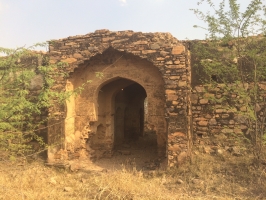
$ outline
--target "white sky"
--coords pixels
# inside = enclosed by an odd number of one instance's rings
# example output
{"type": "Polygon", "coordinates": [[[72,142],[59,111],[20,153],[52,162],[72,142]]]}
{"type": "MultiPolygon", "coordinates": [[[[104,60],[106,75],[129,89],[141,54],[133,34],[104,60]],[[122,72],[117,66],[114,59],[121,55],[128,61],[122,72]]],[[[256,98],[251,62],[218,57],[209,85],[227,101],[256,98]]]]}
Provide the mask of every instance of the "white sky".
{"type": "MultiPolygon", "coordinates": [[[[206,33],[202,30],[193,28],[193,24],[202,25],[201,23],[189,8],[197,8],[197,0],[0,0],[0,47],[14,48],[26,45],[28,46],[38,42],[42,42],[53,39],[58,39],[76,35],[81,35],[89,33],[99,29],[109,29],[110,31],[129,30],[145,32],[169,32],[178,39],[204,39],[206,33]]],[[[238,0],[245,5],[251,0],[238,0]]],[[[220,0],[214,0],[214,2],[220,2],[220,0]]]]}

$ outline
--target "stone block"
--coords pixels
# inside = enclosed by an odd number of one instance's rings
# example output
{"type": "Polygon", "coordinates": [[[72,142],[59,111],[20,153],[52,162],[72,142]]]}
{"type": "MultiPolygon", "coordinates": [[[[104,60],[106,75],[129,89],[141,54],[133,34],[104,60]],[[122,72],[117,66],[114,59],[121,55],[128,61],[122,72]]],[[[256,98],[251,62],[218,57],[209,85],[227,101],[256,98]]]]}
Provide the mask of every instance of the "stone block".
{"type": "Polygon", "coordinates": [[[204,104],[208,104],[209,100],[207,99],[200,99],[199,103],[203,105],[204,104]]]}
{"type": "Polygon", "coordinates": [[[204,131],[204,132],[208,131],[208,127],[197,127],[197,130],[200,131],[204,131]]]}
{"type": "Polygon", "coordinates": [[[233,133],[235,131],[233,129],[225,128],[224,130],[223,128],[221,132],[224,133],[233,133]]]}
{"type": "Polygon", "coordinates": [[[224,109],[217,109],[216,108],[215,113],[220,114],[226,112],[226,110],[224,109]]]}
{"type": "Polygon", "coordinates": [[[180,132],[176,132],[174,133],[173,133],[168,136],[169,140],[174,140],[172,139],[179,138],[186,139],[186,135],[184,133],[180,132]]]}
{"type": "Polygon", "coordinates": [[[168,90],[168,88],[165,92],[167,95],[172,94],[176,94],[176,90],[168,90]]]}
{"type": "Polygon", "coordinates": [[[117,40],[110,42],[113,44],[122,43],[128,41],[128,39],[119,39],[121,40],[117,40]]]}
{"type": "Polygon", "coordinates": [[[151,44],[150,47],[150,49],[154,50],[159,49],[160,49],[160,45],[156,43],[155,44],[151,44]]]}
{"type": "Polygon", "coordinates": [[[98,29],[100,30],[95,30],[95,33],[101,34],[111,32],[107,29],[98,29]]]}
{"type": "Polygon", "coordinates": [[[210,119],[209,121],[209,125],[214,126],[212,125],[217,125],[217,123],[216,119],[210,119]]]}
{"type": "Polygon", "coordinates": [[[188,156],[186,152],[181,152],[178,156],[177,161],[178,159],[178,165],[184,164],[188,157],[188,156]]]}
{"type": "Polygon", "coordinates": [[[169,54],[169,52],[165,51],[160,51],[160,55],[163,56],[165,56],[169,54]]]}
{"type": "Polygon", "coordinates": [[[194,118],[194,121],[198,122],[199,121],[207,121],[207,119],[202,117],[198,117],[200,118],[194,118]]]}
{"type": "Polygon", "coordinates": [[[68,46],[79,45],[77,43],[73,42],[69,42],[64,44],[66,45],[64,46],[68,46]]]}
{"type": "Polygon", "coordinates": [[[180,46],[174,46],[172,50],[172,54],[174,55],[178,55],[184,53],[185,49],[186,48],[182,45],[178,45],[180,46]]]}
{"type": "Polygon", "coordinates": [[[203,86],[196,86],[195,88],[198,93],[200,93],[205,92],[205,90],[203,86]]]}
{"type": "Polygon", "coordinates": [[[230,117],[230,115],[228,114],[222,114],[222,119],[226,119],[230,117]]]}
{"type": "Polygon", "coordinates": [[[266,84],[265,83],[261,83],[260,85],[259,83],[259,87],[264,90],[266,90],[266,84]]]}
{"type": "Polygon", "coordinates": [[[243,134],[242,130],[238,128],[235,128],[234,131],[234,133],[239,134],[243,134]]]}
{"type": "Polygon", "coordinates": [[[168,150],[173,152],[177,152],[181,151],[181,149],[179,145],[177,144],[175,144],[173,145],[169,147],[168,146],[168,150]]]}
{"type": "Polygon", "coordinates": [[[207,132],[205,131],[196,131],[196,134],[199,136],[207,135],[207,132]]]}
{"type": "Polygon", "coordinates": [[[178,105],[180,103],[177,101],[172,101],[173,106],[174,105],[178,105]]]}
{"type": "Polygon", "coordinates": [[[115,37],[105,37],[107,38],[102,38],[102,42],[107,42],[115,39],[115,37]]]}
{"type": "Polygon", "coordinates": [[[78,60],[75,58],[69,58],[62,60],[62,62],[66,62],[70,64],[76,62],[78,60]]]}
{"type": "Polygon", "coordinates": [[[149,43],[146,41],[137,41],[132,43],[135,45],[144,45],[149,43]]]}
{"type": "Polygon", "coordinates": [[[79,59],[83,58],[83,56],[79,53],[74,53],[73,56],[74,58],[79,59]]]}
{"type": "Polygon", "coordinates": [[[90,51],[86,50],[85,49],[82,53],[82,55],[86,56],[87,57],[91,55],[90,51]]]}
{"type": "Polygon", "coordinates": [[[179,65],[167,65],[165,66],[169,69],[179,69],[180,68],[179,65]]]}
{"type": "Polygon", "coordinates": [[[165,64],[170,65],[174,64],[172,63],[174,62],[170,60],[170,61],[165,62],[165,64]]]}
{"type": "Polygon", "coordinates": [[[170,76],[169,79],[172,80],[177,80],[181,77],[179,76],[170,76]]]}
{"type": "Polygon", "coordinates": [[[240,111],[245,112],[247,111],[247,107],[246,106],[242,106],[240,109],[240,111]]]}
{"type": "Polygon", "coordinates": [[[179,87],[183,87],[187,86],[187,82],[185,81],[179,81],[178,84],[179,87]]]}
{"type": "Polygon", "coordinates": [[[196,94],[191,94],[191,100],[192,104],[197,104],[198,102],[198,95],[196,94]]]}
{"type": "Polygon", "coordinates": [[[206,93],[202,96],[205,98],[214,98],[215,94],[210,93],[206,93]]]}
{"type": "Polygon", "coordinates": [[[207,126],[208,125],[208,121],[203,121],[203,120],[196,123],[200,126],[207,126]]]}
{"type": "Polygon", "coordinates": [[[142,50],[143,55],[144,54],[148,54],[155,53],[157,51],[155,50],[142,50]]]}
{"type": "Polygon", "coordinates": [[[245,130],[249,128],[245,125],[240,125],[240,129],[243,130],[245,130]]]}

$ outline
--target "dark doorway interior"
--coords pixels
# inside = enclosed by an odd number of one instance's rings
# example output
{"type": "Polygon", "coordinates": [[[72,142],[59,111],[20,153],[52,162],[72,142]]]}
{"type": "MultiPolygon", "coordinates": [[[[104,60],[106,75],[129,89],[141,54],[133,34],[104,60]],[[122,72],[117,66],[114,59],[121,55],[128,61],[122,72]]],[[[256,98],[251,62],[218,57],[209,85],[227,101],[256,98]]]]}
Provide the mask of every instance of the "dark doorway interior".
{"type": "Polygon", "coordinates": [[[146,121],[147,105],[145,107],[144,101],[147,101],[147,94],[144,88],[139,84],[130,80],[121,78],[113,81],[104,86],[101,90],[101,98],[99,98],[99,113],[103,112],[102,108],[106,108],[108,103],[111,103],[113,122],[113,143],[112,158],[103,158],[95,162],[103,167],[119,168],[123,165],[131,163],[138,169],[143,169],[152,163],[154,168],[154,161],[158,158],[157,149],[157,137],[155,131],[147,131],[146,124],[149,124],[146,121]],[[110,101],[106,100],[106,96],[102,96],[104,93],[108,94],[108,91],[112,93],[112,100],[110,101]],[[101,105],[103,103],[106,105],[101,105]]]}
{"type": "Polygon", "coordinates": [[[116,146],[125,142],[129,142],[132,140],[138,140],[144,133],[144,100],[147,96],[145,91],[143,87],[136,83],[134,83],[120,90],[117,94],[115,98],[115,132],[114,137],[115,135],[114,142],[116,146]]]}

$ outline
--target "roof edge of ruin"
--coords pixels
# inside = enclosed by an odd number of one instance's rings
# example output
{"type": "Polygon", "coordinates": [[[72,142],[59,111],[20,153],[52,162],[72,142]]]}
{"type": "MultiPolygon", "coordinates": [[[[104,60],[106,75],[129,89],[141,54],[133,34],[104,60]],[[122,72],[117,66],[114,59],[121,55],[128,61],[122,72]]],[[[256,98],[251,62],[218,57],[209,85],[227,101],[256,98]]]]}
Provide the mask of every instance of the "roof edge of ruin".
{"type": "Polygon", "coordinates": [[[48,42],[62,41],[69,40],[73,40],[87,38],[93,36],[107,36],[111,34],[114,34],[121,35],[129,33],[136,34],[142,34],[146,36],[148,35],[153,36],[163,36],[179,41],[176,37],[175,37],[169,32],[144,32],[129,30],[115,31],[111,31],[108,29],[101,29],[97,30],[93,31],[95,32],[90,32],[86,34],[82,35],[69,36],[65,38],[53,39],[52,39],[48,42]]]}

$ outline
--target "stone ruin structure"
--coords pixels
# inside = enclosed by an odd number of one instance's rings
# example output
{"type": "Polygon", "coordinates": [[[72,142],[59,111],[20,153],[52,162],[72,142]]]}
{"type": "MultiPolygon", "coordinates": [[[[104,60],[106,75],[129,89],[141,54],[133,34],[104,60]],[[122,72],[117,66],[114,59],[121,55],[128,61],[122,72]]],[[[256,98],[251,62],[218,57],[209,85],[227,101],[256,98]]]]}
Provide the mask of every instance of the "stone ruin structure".
{"type": "MultiPolygon", "coordinates": [[[[213,103],[210,97],[222,98],[225,94],[222,87],[210,90],[204,85],[197,81],[199,77],[191,70],[191,66],[195,60],[188,50],[193,47],[190,41],[183,42],[178,40],[168,33],[145,33],[129,31],[112,32],[108,30],[98,30],[93,33],[56,40],[50,42],[49,55],[51,64],[62,62],[68,63],[67,68],[56,68],[63,77],[55,78],[54,90],[73,92],[82,87],[82,91],[70,97],[64,106],[56,106],[50,109],[49,113],[53,115],[48,124],[48,144],[51,145],[48,151],[48,162],[54,164],[72,160],[87,159],[92,160],[107,157],[112,157],[115,147],[129,141],[134,141],[146,136],[147,132],[153,133],[156,139],[156,150],[159,157],[165,158],[169,167],[181,165],[189,156],[192,144],[203,148],[204,153],[214,153],[225,151],[232,147],[232,139],[229,135],[243,133],[248,129],[245,125],[245,120],[233,112],[245,109],[240,105],[233,111],[224,109],[222,104],[213,103]]],[[[266,97],[266,84],[261,82],[262,96],[266,97]]],[[[259,111],[264,117],[265,105],[259,105],[259,111]]],[[[237,94],[231,94],[233,98],[237,98],[237,94]]]]}
{"type": "Polygon", "coordinates": [[[72,91],[83,86],[83,91],[76,96],[72,95],[63,107],[59,106],[49,112],[55,114],[54,118],[49,121],[48,132],[48,143],[52,145],[48,152],[48,162],[55,163],[73,159],[111,157],[115,146],[120,144],[127,140],[133,140],[144,136],[146,127],[156,135],[158,156],[167,158],[169,165],[175,165],[185,159],[188,149],[187,137],[190,131],[189,120],[191,114],[188,112],[189,106],[191,74],[189,52],[185,45],[168,33],[145,33],[129,31],[112,32],[108,30],[99,30],[89,34],[51,41],[49,48],[50,63],[67,62],[68,66],[63,69],[58,68],[58,72],[68,74],[67,78],[62,77],[55,80],[54,90],[63,90],[72,91]]]}

